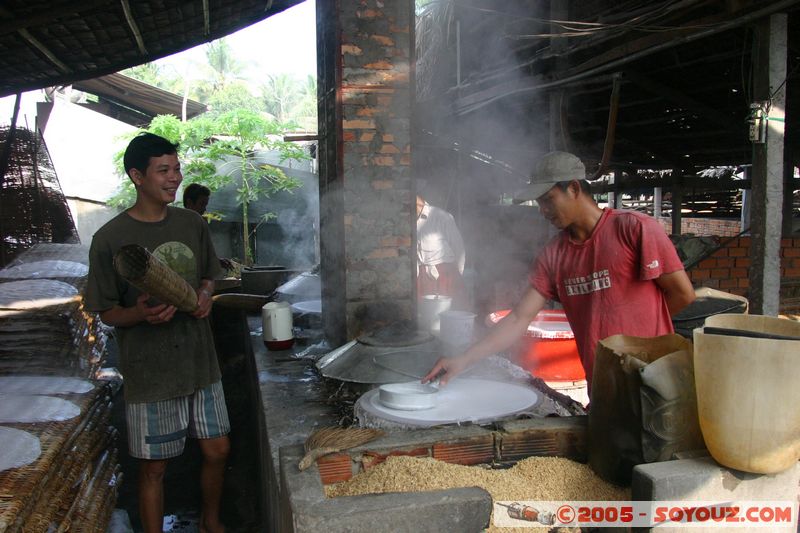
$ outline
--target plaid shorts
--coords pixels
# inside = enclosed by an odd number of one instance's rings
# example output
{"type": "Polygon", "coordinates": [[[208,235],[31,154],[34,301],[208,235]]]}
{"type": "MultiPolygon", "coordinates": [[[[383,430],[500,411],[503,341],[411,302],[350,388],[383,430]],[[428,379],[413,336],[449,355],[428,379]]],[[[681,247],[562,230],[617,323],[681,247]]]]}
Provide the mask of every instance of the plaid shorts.
{"type": "Polygon", "coordinates": [[[200,439],[206,439],[224,436],[230,432],[230,425],[222,385],[219,381],[190,395],[153,402],[126,404],[126,419],[127,423],[129,452],[131,456],[142,459],[168,459],[182,454],[187,436],[200,439]]]}

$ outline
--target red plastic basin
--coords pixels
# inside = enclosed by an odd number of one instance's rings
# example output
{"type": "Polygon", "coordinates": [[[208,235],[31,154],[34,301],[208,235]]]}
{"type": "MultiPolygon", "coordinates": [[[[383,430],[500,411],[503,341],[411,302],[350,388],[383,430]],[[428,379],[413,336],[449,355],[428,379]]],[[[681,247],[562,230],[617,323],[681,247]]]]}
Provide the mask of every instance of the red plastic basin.
{"type": "MultiPolygon", "coordinates": [[[[585,380],[585,373],[581,363],[574,335],[563,311],[559,310],[544,310],[539,313],[531,323],[516,349],[517,364],[529,371],[535,376],[547,381],[576,381],[585,380]]],[[[501,310],[488,315],[486,322],[491,327],[508,314],[511,310],[501,310]]]]}

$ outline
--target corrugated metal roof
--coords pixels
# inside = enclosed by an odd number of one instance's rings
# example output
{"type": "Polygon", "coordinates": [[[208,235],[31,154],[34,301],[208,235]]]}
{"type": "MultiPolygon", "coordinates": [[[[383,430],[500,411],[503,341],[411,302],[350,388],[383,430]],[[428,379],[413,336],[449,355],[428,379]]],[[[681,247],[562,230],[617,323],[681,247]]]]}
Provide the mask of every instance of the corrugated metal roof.
{"type": "MultiPolygon", "coordinates": [[[[96,95],[101,98],[101,102],[133,110],[146,116],[147,120],[136,122],[125,120],[124,114],[118,113],[113,116],[138,127],[156,116],[170,114],[181,118],[183,100],[182,96],[117,73],[73,83],[73,88],[96,95]]],[[[191,118],[208,110],[205,104],[189,99],[187,103],[187,118],[191,118]]]]}

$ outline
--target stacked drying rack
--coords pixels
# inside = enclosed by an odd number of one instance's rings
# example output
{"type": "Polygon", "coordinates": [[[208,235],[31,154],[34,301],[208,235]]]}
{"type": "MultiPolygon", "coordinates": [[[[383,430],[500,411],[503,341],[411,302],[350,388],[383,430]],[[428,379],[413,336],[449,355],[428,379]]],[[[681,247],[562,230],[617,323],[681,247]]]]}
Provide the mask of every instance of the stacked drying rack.
{"type": "Polygon", "coordinates": [[[87,247],[65,244],[39,244],[26,251],[0,272],[0,378],[4,382],[0,395],[56,398],[72,405],[77,415],[46,420],[1,412],[0,426],[6,433],[23,432],[33,442],[38,440],[40,452],[32,462],[0,470],[0,532],[106,532],[115,503],[121,477],[116,444],[117,432],[110,424],[113,391],[110,383],[95,379],[105,357],[106,335],[97,317],[83,309],[82,293],[86,282],[87,247]],[[59,388],[59,382],[82,383],[81,389],[59,388]]]}

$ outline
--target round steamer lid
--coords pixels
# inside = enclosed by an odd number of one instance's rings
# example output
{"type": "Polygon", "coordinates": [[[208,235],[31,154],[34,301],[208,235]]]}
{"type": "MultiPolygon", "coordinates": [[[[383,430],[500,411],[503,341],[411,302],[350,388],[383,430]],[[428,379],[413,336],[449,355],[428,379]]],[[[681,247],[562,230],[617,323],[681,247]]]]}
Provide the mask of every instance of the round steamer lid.
{"type": "Polygon", "coordinates": [[[417,411],[406,411],[388,408],[380,402],[378,389],[374,389],[362,395],[357,404],[370,414],[398,423],[410,426],[427,427],[438,425],[461,423],[485,423],[532,411],[540,399],[536,390],[521,384],[481,379],[458,378],[451,381],[439,390],[436,406],[430,409],[417,411]]]}
{"type": "Polygon", "coordinates": [[[396,347],[413,346],[432,341],[434,338],[430,332],[417,329],[416,324],[410,321],[399,321],[391,324],[365,335],[359,336],[357,340],[364,345],[380,347],[396,347]]]}

